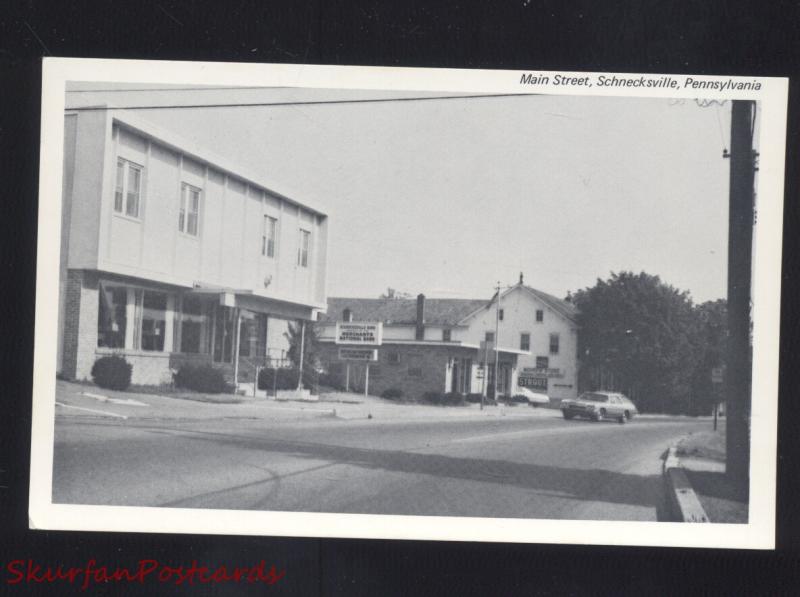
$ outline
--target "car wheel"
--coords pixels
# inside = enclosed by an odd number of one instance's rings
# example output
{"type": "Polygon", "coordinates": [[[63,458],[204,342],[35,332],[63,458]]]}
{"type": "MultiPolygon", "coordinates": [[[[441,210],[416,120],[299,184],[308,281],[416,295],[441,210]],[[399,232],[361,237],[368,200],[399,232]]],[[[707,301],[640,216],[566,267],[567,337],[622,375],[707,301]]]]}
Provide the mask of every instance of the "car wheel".
{"type": "Polygon", "coordinates": [[[573,419],[573,416],[575,415],[570,414],[565,411],[562,411],[563,417],[564,419],[569,420],[573,419]]]}
{"type": "Polygon", "coordinates": [[[627,410],[624,413],[624,418],[628,421],[629,421],[633,418],[631,412],[627,410]]]}
{"type": "Polygon", "coordinates": [[[625,424],[627,421],[627,412],[622,415],[619,416],[618,421],[621,424],[625,424]]]}
{"type": "Polygon", "coordinates": [[[605,418],[606,414],[606,410],[604,409],[600,409],[600,410],[595,417],[594,421],[599,421],[605,418]]]}

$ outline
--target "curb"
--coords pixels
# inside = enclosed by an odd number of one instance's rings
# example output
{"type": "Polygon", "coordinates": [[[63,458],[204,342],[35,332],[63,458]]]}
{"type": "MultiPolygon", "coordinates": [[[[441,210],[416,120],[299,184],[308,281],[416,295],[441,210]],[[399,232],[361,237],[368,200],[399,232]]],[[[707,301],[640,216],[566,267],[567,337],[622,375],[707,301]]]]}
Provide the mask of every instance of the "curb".
{"type": "Polygon", "coordinates": [[[710,522],[696,494],[676,453],[676,446],[670,446],[663,464],[663,475],[667,497],[667,502],[671,512],[677,522],[706,523],[710,522]]]}

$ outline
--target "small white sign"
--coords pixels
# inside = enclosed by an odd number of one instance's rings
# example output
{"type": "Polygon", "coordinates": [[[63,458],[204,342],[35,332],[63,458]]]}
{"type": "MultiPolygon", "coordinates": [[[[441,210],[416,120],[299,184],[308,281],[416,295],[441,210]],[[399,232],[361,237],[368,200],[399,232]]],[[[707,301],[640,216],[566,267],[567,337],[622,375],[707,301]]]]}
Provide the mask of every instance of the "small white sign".
{"type": "Polygon", "coordinates": [[[340,360],[355,361],[377,361],[377,349],[361,348],[353,348],[341,347],[338,352],[340,360]]]}
{"type": "Polygon", "coordinates": [[[336,344],[363,345],[380,346],[382,343],[382,322],[337,322],[336,327],[336,344]]]}

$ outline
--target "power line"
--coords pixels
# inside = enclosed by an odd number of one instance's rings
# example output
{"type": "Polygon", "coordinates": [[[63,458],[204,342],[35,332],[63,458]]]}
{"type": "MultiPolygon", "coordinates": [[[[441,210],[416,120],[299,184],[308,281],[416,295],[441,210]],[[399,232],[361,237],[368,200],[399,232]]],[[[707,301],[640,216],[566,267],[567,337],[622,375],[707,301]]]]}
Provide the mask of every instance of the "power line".
{"type": "Polygon", "coordinates": [[[93,111],[110,109],[115,110],[181,109],[219,108],[260,107],[278,107],[283,106],[343,104],[378,103],[468,99],[486,99],[510,97],[520,97],[538,95],[526,93],[522,94],[491,94],[448,96],[409,97],[405,98],[378,98],[354,100],[320,100],[285,102],[228,103],[198,104],[188,104],[184,105],[170,104],[160,105],[116,106],[109,107],[101,106],[94,106],[66,108],[71,111],[93,111]]]}
{"type": "Polygon", "coordinates": [[[194,91],[217,90],[238,90],[257,89],[262,90],[285,89],[296,89],[296,87],[282,86],[200,86],[196,87],[176,87],[154,88],[136,88],[122,89],[118,88],[108,89],[77,89],[67,90],[67,93],[100,92],[138,92],[163,91],[180,91],[187,90],[194,91]]]}

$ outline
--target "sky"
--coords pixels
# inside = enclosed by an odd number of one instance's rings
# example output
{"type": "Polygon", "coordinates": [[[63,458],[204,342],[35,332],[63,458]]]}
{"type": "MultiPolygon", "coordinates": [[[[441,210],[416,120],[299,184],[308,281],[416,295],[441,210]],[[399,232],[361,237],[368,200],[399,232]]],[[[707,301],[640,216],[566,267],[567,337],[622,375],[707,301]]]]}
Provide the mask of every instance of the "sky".
{"type": "MultiPolygon", "coordinates": [[[[729,163],[721,154],[730,143],[730,103],[702,107],[690,100],[527,95],[515,96],[313,105],[136,109],[135,113],[259,174],[280,192],[288,188],[295,199],[321,205],[329,216],[328,296],[377,297],[389,287],[415,295],[421,291],[430,297],[489,298],[496,284],[512,285],[523,272],[526,284],[562,297],[621,270],[645,271],[690,294],[696,303],[726,296],[729,163]]],[[[81,83],[68,88],[67,107],[110,102],[118,106],[184,106],[188,104],[273,102],[412,97],[453,94],[276,88],[131,90],[105,83],[81,83]]]]}

